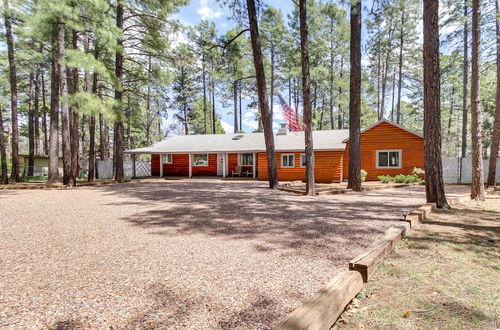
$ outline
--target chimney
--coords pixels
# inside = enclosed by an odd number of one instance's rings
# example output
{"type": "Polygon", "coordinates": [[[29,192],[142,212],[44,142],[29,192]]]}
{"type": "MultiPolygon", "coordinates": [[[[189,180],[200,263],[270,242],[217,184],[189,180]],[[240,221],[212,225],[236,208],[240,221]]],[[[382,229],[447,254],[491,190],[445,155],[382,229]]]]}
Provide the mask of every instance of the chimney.
{"type": "Polygon", "coordinates": [[[279,127],[277,135],[287,135],[288,131],[288,129],[286,123],[280,123],[280,129],[279,127]]]}

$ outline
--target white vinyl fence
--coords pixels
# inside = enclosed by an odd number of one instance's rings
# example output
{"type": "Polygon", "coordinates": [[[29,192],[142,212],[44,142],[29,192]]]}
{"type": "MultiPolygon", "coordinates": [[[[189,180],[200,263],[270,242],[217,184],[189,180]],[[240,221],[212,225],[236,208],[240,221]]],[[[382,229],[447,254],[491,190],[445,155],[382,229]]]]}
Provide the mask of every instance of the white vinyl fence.
{"type": "MultiPolygon", "coordinates": [[[[103,179],[113,179],[113,160],[107,160],[105,161],[97,161],[97,170],[98,178],[103,179]]],[[[151,177],[151,163],[148,161],[139,160],[135,160],[135,177],[151,177]]],[[[129,179],[134,177],[134,165],[133,160],[124,160],[124,174],[125,178],[129,179]]]]}
{"type": "MultiPolygon", "coordinates": [[[[444,182],[448,184],[455,184],[459,183],[466,184],[471,184],[471,159],[470,157],[459,159],[461,158],[444,157],[442,158],[443,166],[443,170],[444,182]],[[461,173],[461,180],[458,179],[461,173]],[[460,171],[460,166],[461,164],[462,170],[460,171]]],[[[106,161],[98,161],[97,164],[98,177],[104,179],[109,179],[113,178],[113,160],[108,160],[106,161]]],[[[151,176],[151,163],[148,161],[136,160],[135,167],[136,174],[135,177],[146,177],[151,176]]],[[[129,178],[133,177],[133,160],[124,160],[124,172],[126,178],[129,178]]],[[[500,157],[497,161],[496,178],[496,182],[500,182],[500,157]]],[[[488,171],[488,159],[484,159],[483,162],[485,180],[487,179],[488,171]]]]}
{"type": "MultiPolygon", "coordinates": [[[[443,168],[443,172],[444,182],[450,184],[462,183],[463,184],[471,184],[472,164],[470,157],[464,158],[460,158],[442,157],[443,168]],[[458,179],[461,173],[461,180],[458,179]],[[461,166],[461,172],[460,169],[460,164],[461,166]]],[[[488,171],[489,159],[483,159],[484,177],[486,181],[488,175],[488,171]]],[[[500,158],[498,158],[496,164],[496,182],[500,182],[500,158]]]]}

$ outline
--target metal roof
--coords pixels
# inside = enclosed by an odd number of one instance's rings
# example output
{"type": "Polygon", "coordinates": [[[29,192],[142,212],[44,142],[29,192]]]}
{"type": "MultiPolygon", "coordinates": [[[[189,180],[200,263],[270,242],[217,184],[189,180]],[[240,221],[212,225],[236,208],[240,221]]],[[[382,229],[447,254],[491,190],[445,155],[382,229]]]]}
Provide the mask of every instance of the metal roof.
{"type": "MultiPolygon", "coordinates": [[[[139,154],[166,153],[205,153],[228,152],[264,152],[266,149],[263,133],[238,133],[236,134],[191,135],[179,135],[171,137],[147,147],[134,149],[125,151],[126,153],[139,154]]],[[[329,130],[313,131],[313,140],[314,150],[318,151],[333,150],[344,150],[346,145],[342,141],[347,138],[349,134],[349,130],[329,130]]],[[[304,132],[289,132],[285,134],[274,133],[275,151],[302,151],[305,149],[304,132]]]]}

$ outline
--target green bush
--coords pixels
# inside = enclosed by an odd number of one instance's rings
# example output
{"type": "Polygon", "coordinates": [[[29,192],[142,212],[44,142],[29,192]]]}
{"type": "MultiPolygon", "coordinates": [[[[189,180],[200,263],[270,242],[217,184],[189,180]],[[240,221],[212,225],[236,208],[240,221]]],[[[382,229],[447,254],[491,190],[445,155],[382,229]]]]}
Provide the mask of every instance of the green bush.
{"type": "Polygon", "coordinates": [[[421,182],[422,180],[420,177],[414,174],[409,175],[399,174],[394,177],[394,182],[399,183],[414,183],[421,182]]]}
{"type": "Polygon", "coordinates": [[[384,183],[388,183],[394,180],[395,179],[391,176],[387,175],[382,175],[377,177],[380,181],[384,183]]]}
{"type": "Polygon", "coordinates": [[[362,169],[361,169],[361,180],[363,183],[366,179],[367,173],[368,172],[364,170],[362,169]]]}
{"type": "Polygon", "coordinates": [[[415,167],[412,172],[413,175],[425,175],[425,170],[421,169],[422,168],[417,168],[415,167]]]}

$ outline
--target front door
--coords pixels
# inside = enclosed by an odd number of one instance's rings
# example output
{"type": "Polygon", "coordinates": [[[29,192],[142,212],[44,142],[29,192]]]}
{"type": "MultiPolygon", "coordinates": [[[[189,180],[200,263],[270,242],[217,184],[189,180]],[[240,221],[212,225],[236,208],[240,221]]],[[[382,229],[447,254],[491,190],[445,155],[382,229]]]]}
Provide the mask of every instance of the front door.
{"type": "Polygon", "coordinates": [[[223,174],[224,159],[223,156],[225,156],[221,153],[218,153],[217,156],[217,174],[218,176],[222,176],[223,174]]]}

